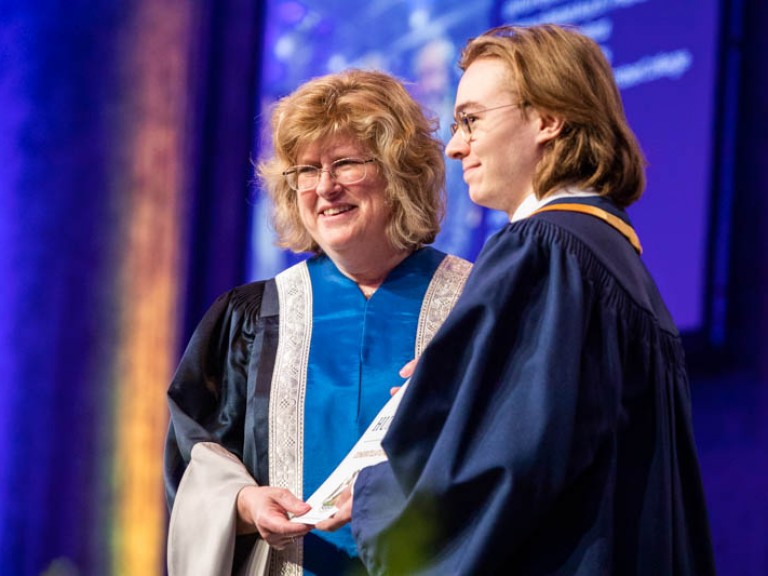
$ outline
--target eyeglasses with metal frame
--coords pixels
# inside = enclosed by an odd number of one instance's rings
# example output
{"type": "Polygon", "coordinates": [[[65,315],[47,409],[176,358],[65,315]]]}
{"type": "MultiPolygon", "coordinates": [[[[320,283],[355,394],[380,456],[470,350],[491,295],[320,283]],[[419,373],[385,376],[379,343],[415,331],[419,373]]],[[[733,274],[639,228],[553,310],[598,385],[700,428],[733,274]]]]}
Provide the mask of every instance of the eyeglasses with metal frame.
{"type": "Polygon", "coordinates": [[[342,185],[351,185],[363,181],[367,174],[367,165],[378,160],[374,158],[365,159],[351,158],[343,158],[333,162],[328,169],[310,165],[296,165],[282,172],[288,186],[294,191],[301,192],[315,188],[319,184],[322,173],[328,173],[331,179],[335,182],[342,185]]]}
{"type": "Polygon", "coordinates": [[[516,107],[520,108],[527,105],[524,103],[513,103],[489,108],[485,108],[469,112],[462,111],[458,115],[454,117],[454,122],[450,126],[451,136],[455,135],[457,131],[460,131],[463,138],[466,142],[471,141],[473,126],[480,119],[480,115],[484,114],[488,112],[506,108],[516,107]]]}

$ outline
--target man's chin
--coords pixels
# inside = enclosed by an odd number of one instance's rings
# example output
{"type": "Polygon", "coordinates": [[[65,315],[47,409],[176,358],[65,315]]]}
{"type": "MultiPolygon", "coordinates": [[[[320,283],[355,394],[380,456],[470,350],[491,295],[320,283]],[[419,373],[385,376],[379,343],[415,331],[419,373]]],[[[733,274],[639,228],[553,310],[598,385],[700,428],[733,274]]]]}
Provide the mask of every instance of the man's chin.
{"type": "Polygon", "coordinates": [[[483,194],[482,190],[475,187],[470,186],[469,191],[469,196],[472,202],[479,206],[487,208],[493,208],[489,204],[487,195],[483,194]]]}

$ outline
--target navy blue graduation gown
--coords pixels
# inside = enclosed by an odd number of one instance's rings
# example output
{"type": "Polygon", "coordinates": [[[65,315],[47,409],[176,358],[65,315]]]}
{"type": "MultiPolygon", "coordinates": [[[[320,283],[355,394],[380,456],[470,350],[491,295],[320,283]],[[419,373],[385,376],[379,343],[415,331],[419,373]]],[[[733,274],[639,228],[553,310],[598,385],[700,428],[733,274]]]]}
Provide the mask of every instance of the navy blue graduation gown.
{"type": "MultiPolygon", "coordinates": [[[[371,574],[419,574],[706,575],[714,572],[708,522],[692,428],[688,378],[679,334],[651,276],[628,241],[609,225],[592,216],[570,212],[547,212],[510,224],[490,239],[480,254],[457,305],[422,356],[384,443],[390,461],[362,471],[354,489],[353,532],[362,558],[371,574]]],[[[628,221],[626,215],[603,198],[578,198],[578,202],[596,205],[628,221]]]]}

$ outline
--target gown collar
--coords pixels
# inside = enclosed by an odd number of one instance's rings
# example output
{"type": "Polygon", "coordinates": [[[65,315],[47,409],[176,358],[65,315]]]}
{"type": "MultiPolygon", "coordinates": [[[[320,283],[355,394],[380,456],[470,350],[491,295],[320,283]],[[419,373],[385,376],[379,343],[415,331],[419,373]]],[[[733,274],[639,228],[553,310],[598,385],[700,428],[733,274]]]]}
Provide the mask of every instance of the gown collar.
{"type": "Polygon", "coordinates": [[[582,189],[575,187],[567,187],[541,199],[536,198],[535,194],[531,194],[525,198],[513,214],[510,221],[514,222],[528,217],[541,207],[555,200],[566,198],[574,198],[599,196],[599,194],[591,189],[582,189]]]}

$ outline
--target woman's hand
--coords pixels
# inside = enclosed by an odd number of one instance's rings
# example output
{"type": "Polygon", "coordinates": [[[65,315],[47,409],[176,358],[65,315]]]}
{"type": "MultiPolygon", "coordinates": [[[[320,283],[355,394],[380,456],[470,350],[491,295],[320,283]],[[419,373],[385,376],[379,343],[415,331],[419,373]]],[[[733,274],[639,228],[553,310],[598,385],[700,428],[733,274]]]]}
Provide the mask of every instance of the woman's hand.
{"type": "Polygon", "coordinates": [[[315,528],[319,530],[332,532],[337,530],[351,521],[353,499],[352,492],[352,487],[350,484],[336,499],[335,504],[337,511],[332,517],[317,524],[315,528]]]}
{"type": "Polygon", "coordinates": [[[306,535],[313,527],[306,524],[291,522],[287,514],[300,515],[305,513],[312,509],[309,505],[297,498],[287,489],[271,487],[247,486],[239,492],[237,500],[237,510],[238,514],[237,533],[242,534],[258,532],[262,539],[274,548],[280,550],[286,547],[296,538],[306,535]]]}

